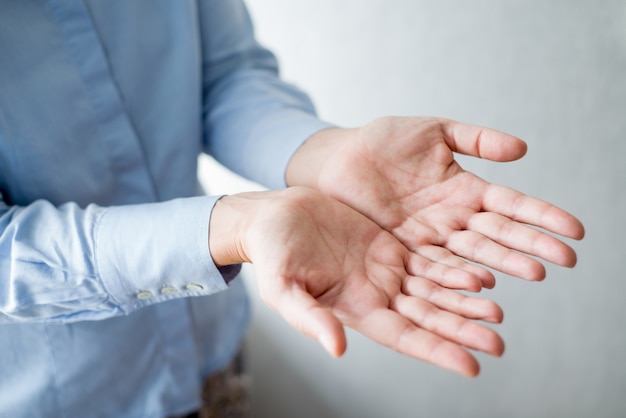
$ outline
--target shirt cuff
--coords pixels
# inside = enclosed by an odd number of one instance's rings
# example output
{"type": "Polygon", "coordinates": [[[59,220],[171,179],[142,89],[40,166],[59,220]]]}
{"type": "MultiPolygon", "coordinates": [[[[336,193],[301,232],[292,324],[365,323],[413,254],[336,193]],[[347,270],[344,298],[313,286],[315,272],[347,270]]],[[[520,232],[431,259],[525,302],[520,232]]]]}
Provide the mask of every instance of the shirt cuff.
{"type": "Polygon", "coordinates": [[[127,313],[154,303],[182,297],[207,295],[224,290],[228,287],[227,282],[239,272],[240,266],[228,266],[220,270],[213,262],[208,245],[210,213],[219,197],[204,196],[179,199],[165,202],[112,207],[103,210],[94,229],[96,269],[110,296],[123,313],[127,313]]]}

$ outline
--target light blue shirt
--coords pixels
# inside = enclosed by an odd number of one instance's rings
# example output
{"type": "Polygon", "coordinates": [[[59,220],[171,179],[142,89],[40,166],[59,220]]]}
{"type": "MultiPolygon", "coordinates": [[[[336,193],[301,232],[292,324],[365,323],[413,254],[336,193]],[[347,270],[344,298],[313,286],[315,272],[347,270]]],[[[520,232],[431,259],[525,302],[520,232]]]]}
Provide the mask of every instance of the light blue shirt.
{"type": "Polygon", "coordinates": [[[208,227],[211,210],[218,197],[202,196],[197,179],[197,156],[206,151],[232,170],[272,188],[284,187],[284,170],[291,155],[306,138],[327,125],[318,120],[306,95],[278,79],[275,58],[255,42],[248,14],[240,0],[117,0],[87,1],[75,0],[1,1],[0,6],[0,362],[0,417],[160,417],[197,409],[202,378],[226,365],[239,348],[249,317],[248,302],[240,280],[230,280],[239,267],[216,269],[208,250],[208,227]]]}

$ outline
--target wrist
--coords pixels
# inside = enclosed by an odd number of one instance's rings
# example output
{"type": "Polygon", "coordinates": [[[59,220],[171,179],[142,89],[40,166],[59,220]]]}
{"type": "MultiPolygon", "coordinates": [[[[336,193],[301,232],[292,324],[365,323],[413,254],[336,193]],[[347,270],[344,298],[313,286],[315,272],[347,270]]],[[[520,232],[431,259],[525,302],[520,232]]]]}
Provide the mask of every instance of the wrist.
{"type": "Polygon", "coordinates": [[[354,133],[354,129],[342,128],[328,128],[317,132],[306,140],[296,151],[288,163],[285,176],[286,182],[288,186],[304,186],[312,188],[319,189],[319,176],[329,159],[354,133]]]}
{"type": "Polygon", "coordinates": [[[297,188],[290,188],[277,191],[249,192],[225,196],[218,200],[214,206],[209,223],[209,251],[214,262],[217,267],[253,261],[255,247],[259,245],[258,239],[250,239],[250,235],[254,236],[256,231],[271,230],[278,228],[281,220],[286,216],[289,211],[288,203],[293,200],[292,196],[297,188]]]}
{"type": "Polygon", "coordinates": [[[243,231],[245,231],[249,222],[249,215],[253,208],[251,207],[253,202],[246,198],[244,193],[239,195],[225,196],[216,202],[210,217],[208,243],[211,256],[216,266],[223,266],[242,263],[250,261],[243,244],[243,231]]]}

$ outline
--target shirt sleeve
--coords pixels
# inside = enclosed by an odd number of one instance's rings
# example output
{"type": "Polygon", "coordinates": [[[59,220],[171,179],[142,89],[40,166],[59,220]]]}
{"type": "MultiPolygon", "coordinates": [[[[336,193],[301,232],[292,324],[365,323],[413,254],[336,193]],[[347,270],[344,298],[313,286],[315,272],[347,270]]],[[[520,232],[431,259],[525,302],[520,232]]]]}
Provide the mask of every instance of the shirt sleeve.
{"type": "Polygon", "coordinates": [[[332,126],[316,118],[314,106],[308,96],[294,86],[283,81],[279,77],[277,62],[273,54],[259,45],[254,36],[252,23],[244,4],[238,0],[226,1],[208,1],[200,3],[201,28],[203,40],[203,86],[205,137],[206,150],[224,165],[237,173],[271,188],[285,188],[285,170],[292,155],[305,140],[317,131],[332,126]]]}
{"type": "Polygon", "coordinates": [[[56,207],[43,199],[23,207],[0,204],[0,269],[2,276],[0,283],[0,323],[13,322],[68,322],[103,319],[128,313],[147,305],[175,298],[215,293],[228,287],[226,280],[238,272],[238,265],[220,271],[214,264],[208,250],[208,229],[210,213],[218,197],[192,197],[157,203],[117,206],[105,208],[92,205],[82,209],[72,202],[56,207]]]}

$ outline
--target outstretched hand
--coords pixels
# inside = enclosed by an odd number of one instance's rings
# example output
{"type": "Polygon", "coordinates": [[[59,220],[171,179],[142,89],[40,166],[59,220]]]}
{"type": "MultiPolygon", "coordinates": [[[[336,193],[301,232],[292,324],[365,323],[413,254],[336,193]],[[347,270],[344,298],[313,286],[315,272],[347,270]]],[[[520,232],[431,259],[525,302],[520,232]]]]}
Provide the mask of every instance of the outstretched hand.
{"type": "Polygon", "coordinates": [[[235,255],[219,253],[219,242],[211,243],[213,257],[224,263],[246,261],[253,263],[262,299],[297,329],[317,340],[334,356],[341,355],[347,347],[343,326],[349,326],[375,341],[402,353],[469,376],[477,375],[479,364],[467,348],[495,355],[501,355],[505,346],[497,333],[474,319],[497,323],[502,320],[502,311],[494,302],[461,294],[445,287],[473,276],[465,269],[438,264],[410,251],[389,233],[355,210],[313,189],[295,187],[278,192],[251,193],[225,197],[217,203],[211,223],[211,238],[226,235],[238,237],[235,255]],[[229,223],[228,216],[238,221],[229,223]]]}
{"type": "MultiPolygon", "coordinates": [[[[443,119],[410,117],[390,117],[377,120],[359,129],[330,129],[320,132],[309,139],[293,157],[287,172],[287,184],[313,187],[358,210],[397,238],[411,251],[453,266],[458,266],[460,257],[520,278],[539,281],[545,277],[545,267],[531,255],[562,266],[572,267],[576,262],[576,256],[572,248],[544,231],[579,240],[584,234],[583,226],[575,217],[547,202],[528,196],[509,188],[489,183],[462,168],[454,159],[455,152],[496,161],[510,161],[521,158],[526,153],[526,144],[519,139],[500,132],[443,119]]],[[[480,283],[473,284],[473,291],[478,286],[493,287],[495,278],[485,270],[478,271],[466,264],[466,268],[480,277],[480,283]]]]}
{"type": "Polygon", "coordinates": [[[341,355],[347,347],[343,325],[353,328],[368,337],[399,352],[469,376],[478,374],[479,364],[468,348],[499,356],[505,347],[497,332],[475,320],[499,323],[503,312],[494,302],[462,294],[452,289],[476,291],[496,284],[492,273],[468,260],[527,280],[541,280],[545,275],[544,265],[537,258],[563,266],[574,266],[577,257],[572,248],[550,233],[578,240],[584,236],[584,227],[575,217],[551,204],[503,186],[492,184],[461,168],[454,158],[455,152],[496,161],[511,161],[523,157],[527,145],[515,137],[493,130],[432,118],[383,118],[357,129],[328,129],[313,136],[294,154],[287,171],[287,182],[294,187],[278,192],[253,193],[226,197],[216,204],[211,220],[210,248],[217,264],[251,261],[254,265],[262,298],[298,330],[318,340],[332,355],[341,355]],[[222,254],[218,237],[235,236],[237,244],[223,246],[228,250],[222,254]],[[222,224],[216,219],[228,219],[232,221],[222,224]]]}

